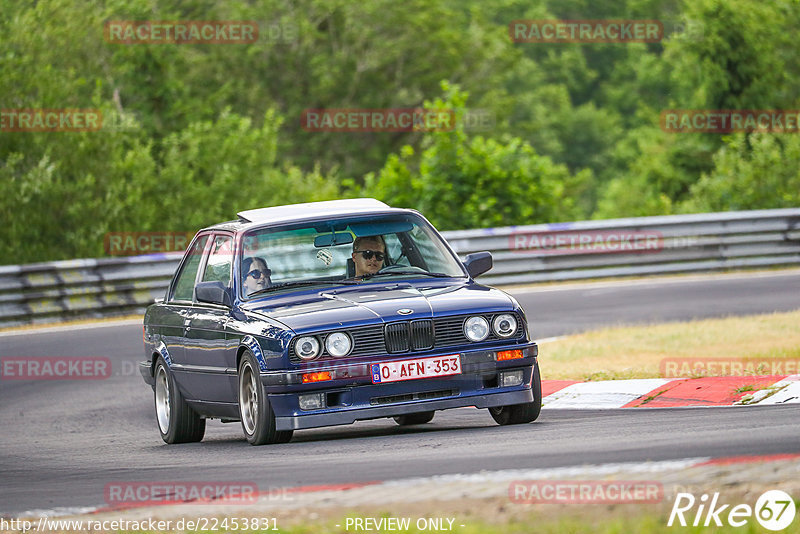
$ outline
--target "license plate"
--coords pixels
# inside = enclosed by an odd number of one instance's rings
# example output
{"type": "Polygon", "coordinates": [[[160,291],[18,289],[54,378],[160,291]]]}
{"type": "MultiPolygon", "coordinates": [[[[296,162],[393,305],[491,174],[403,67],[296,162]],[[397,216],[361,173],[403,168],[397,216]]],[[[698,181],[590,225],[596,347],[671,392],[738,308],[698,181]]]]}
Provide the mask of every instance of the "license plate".
{"type": "Polygon", "coordinates": [[[460,355],[448,355],[446,356],[398,361],[371,365],[372,383],[382,383],[461,374],[460,355]]]}

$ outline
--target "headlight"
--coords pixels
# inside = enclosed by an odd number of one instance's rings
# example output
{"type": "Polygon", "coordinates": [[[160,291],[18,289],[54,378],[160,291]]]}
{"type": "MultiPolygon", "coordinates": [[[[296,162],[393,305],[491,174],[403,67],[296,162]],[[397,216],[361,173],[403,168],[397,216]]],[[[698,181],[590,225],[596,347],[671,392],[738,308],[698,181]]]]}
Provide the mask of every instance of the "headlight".
{"type": "Polygon", "coordinates": [[[493,323],[493,329],[496,334],[501,337],[510,337],[517,331],[517,322],[514,316],[509,314],[502,314],[494,318],[493,323]]]}
{"type": "Polygon", "coordinates": [[[489,323],[482,317],[478,316],[474,316],[467,319],[464,326],[464,332],[467,338],[471,341],[476,342],[484,340],[489,335],[489,323]]]}
{"type": "Polygon", "coordinates": [[[327,336],[325,343],[325,348],[330,355],[336,357],[341,357],[347,355],[350,351],[352,347],[352,342],[347,334],[339,332],[335,332],[327,336]]]}
{"type": "Polygon", "coordinates": [[[306,336],[298,339],[295,345],[295,352],[302,360],[310,360],[315,358],[319,355],[320,347],[319,341],[314,337],[310,336],[306,336]]]}

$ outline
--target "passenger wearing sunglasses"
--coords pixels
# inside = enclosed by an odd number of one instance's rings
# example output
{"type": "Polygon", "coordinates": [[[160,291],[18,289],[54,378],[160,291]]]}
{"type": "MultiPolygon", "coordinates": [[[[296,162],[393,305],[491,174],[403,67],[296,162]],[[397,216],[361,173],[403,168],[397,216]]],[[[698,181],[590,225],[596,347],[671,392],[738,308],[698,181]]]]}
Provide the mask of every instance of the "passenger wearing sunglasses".
{"type": "Polygon", "coordinates": [[[382,236],[367,236],[354,239],[352,257],[355,267],[355,276],[356,278],[369,274],[374,274],[380,270],[384,265],[386,250],[385,242],[382,236]]]}
{"type": "Polygon", "coordinates": [[[242,265],[242,271],[244,278],[243,282],[245,295],[248,295],[256,291],[266,288],[269,284],[269,277],[271,272],[267,267],[266,263],[263,259],[256,257],[248,257],[243,260],[242,265]]]}

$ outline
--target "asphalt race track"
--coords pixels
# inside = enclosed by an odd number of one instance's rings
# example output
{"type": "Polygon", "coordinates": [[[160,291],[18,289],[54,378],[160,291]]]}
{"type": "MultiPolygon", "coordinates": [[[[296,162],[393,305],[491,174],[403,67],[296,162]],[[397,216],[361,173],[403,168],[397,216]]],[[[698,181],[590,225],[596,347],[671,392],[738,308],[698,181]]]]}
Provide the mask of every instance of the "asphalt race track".
{"type": "Polygon", "coordinates": [[[800,270],[778,273],[741,274],[667,278],[626,282],[606,282],[570,285],[559,285],[531,290],[510,291],[525,309],[533,337],[538,339],[583,331],[594,328],[619,324],[639,324],[788,311],[800,309],[800,270]]]}
{"type": "MultiPolygon", "coordinates": [[[[152,481],[246,481],[256,483],[261,491],[288,486],[340,483],[504,469],[550,467],[617,462],[800,452],[800,419],[797,405],[730,408],[613,410],[544,410],[536,424],[499,428],[485,410],[466,409],[438,412],[432,424],[402,429],[387,419],[358,423],[354,425],[296,432],[290,444],[251,448],[243,438],[239,424],[210,423],[203,443],[167,446],[160,440],[153,415],[152,394],[134,366],[142,357],[141,325],[130,324],[63,329],[55,331],[0,334],[0,357],[31,356],[106,356],[112,360],[113,376],[107,380],[61,381],[0,381],[0,514],[19,514],[29,510],[104,505],[104,486],[111,482],[152,481]]],[[[539,339],[611,324],[633,324],[800,309],[800,270],[782,272],[545,287],[512,291],[526,310],[534,337],[539,339]]]]}

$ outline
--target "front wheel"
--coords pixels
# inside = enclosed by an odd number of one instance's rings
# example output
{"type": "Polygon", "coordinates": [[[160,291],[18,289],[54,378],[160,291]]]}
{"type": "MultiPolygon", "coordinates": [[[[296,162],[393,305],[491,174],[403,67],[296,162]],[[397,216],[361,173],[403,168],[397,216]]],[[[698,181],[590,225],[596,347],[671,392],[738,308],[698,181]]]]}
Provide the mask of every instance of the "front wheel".
{"type": "Polygon", "coordinates": [[[202,440],[205,430],[205,421],[188,405],[180,392],[174,379],[163,359],[159,357],[155,370],[155,378],[154,399],[156,416],[159,429],[163,441],[169,444],[181,443],[198,442],[202,440]]]}
{"type": "Polygon", "coordinates": [[[394,420],[398,425],[403,426],[423,424],[430,422],[434,417],[435,413],[433,410],[428,412],[424,412],[404,415],[393,417],[394,420]]]}
{"type": "Polygon", "coordinates": [[[257,445],[285,443],[291,439],[293,431],[277,431],[274,413],[264,392],[260,380],[259,367],[255,358],[251,352],[247,351],[243,356],[239,365],[239,398],[238,403],[242,427],[246,438],[251,445],[257,445]]]}
{"type": "Polygon", "coordinates": [[[500,425],[522,424],[529,423],[536,420],[540,413],[542,401],[541,381],[538,366],[537,364],[533,369],[533,382],[532,386],[534,398],[533,402],[517,405],[488,408],[493,419],[500,425]]]}

